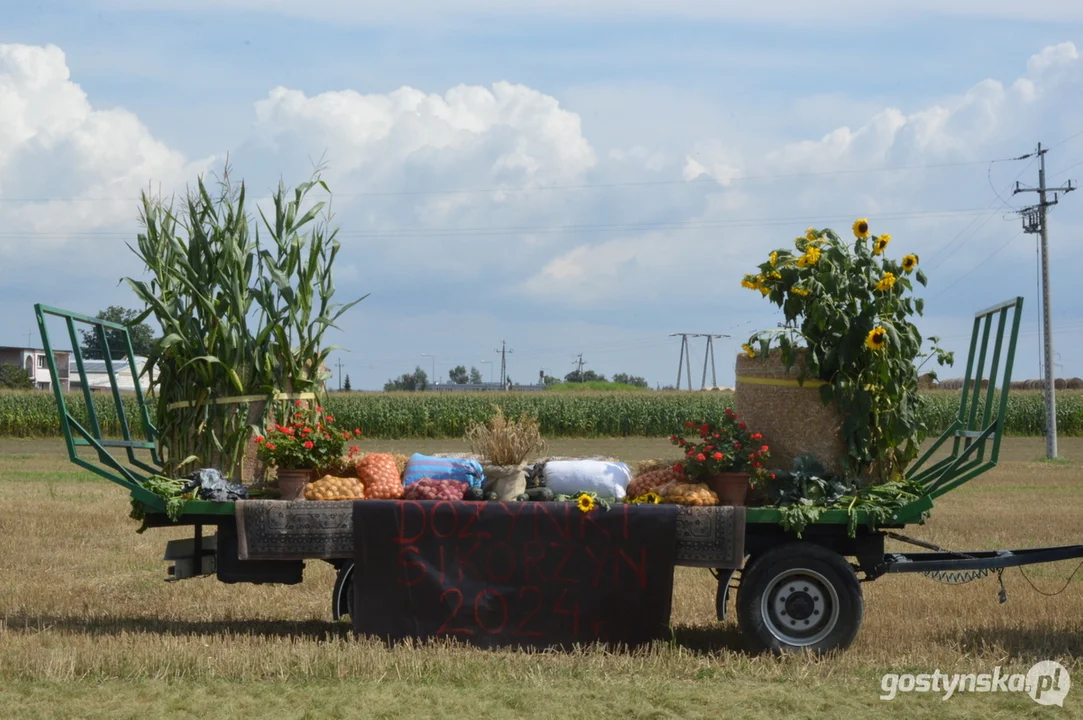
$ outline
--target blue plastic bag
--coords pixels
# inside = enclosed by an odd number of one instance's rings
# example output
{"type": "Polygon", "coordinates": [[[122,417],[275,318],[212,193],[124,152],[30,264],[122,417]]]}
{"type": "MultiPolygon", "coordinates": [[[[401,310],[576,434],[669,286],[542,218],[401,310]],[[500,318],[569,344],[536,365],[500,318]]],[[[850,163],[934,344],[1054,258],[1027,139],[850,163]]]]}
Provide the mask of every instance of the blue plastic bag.
{"type": "Polygon", "coordinates": [[[475,459],[434,457],[415,453],[409,459],[404,470],[403,481],[404,486],[408,486],[426,477],[436,480],[454,480],[467,483],[470,488],[482,488],[484,484],[484,475],[481,465],[475,459]]]}

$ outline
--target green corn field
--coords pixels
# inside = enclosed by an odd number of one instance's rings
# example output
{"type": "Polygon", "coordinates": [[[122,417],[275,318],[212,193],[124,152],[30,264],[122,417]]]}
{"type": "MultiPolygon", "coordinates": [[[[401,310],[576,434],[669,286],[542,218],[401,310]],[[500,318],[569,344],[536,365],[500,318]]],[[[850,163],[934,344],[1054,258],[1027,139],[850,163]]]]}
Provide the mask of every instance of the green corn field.
{"type": "MultiPolygon", "coordinates": [[[[668,436],[684,420],[717,418],[733,401],[732,393],[638,392],[528,393],[331,393],[326,404],[339,425],[361,428],[369,438],[438,438],[461,437],[472,422],[487,420],[493,413],[493,404],[499,404],[510,417],[526,413],[537,417],[546,437],[577,437],[668,436]]],[[[0,437],[45,437],[60,435],[58,418],[52,393],[0,391],[0,437]]],[[[1042,393],[1034,391],[1013,391],[1009,396],[1006,430],[1008,435],[1033,436],[1044,433],[1044,405],[1042,393]]],[[[958,412],[959,392],[935,391],[922,394],[924,413],[930,433],[941,432],[958,412]]],[[[1058,434],[1065,436],[1083,436],[1083,392],[1068,391],[1057,394],[1058,434]]],[[[119,437],[121,429],[111,394],[95,394],[93,398],[100,426],[105,434],[119,437]]],[[[80,423],[87,423],[87,409],[83,394],[70,393],[65,400],[71,413],[80,423]]],[[[124,396],[125,410],[134,434],[141,433],[140,414],[134,395],[124,396]]]]}

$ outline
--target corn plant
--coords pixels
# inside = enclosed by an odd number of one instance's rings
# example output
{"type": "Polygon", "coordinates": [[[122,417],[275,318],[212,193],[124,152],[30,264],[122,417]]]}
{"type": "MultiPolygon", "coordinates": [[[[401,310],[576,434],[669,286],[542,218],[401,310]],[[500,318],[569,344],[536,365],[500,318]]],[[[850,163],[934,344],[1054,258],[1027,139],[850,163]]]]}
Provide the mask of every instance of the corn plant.
{"type": "Polygon", "coordinates": [[[203,466],[226,466],[238,476],[251,433],[261,431],[271,414],[286,415],[286,404],[272,402],[277,393],[315,393],[319,398],[323,392],[321,369],[333,347],[323,347],[323,334],[360,298],[343,306],[333,302],[332,265],[339,249],[336,230],[329,229],[330,214],[321,215],[326,202],[306,203],[307,194],[317,187],[331,193],[317,172],[289,196],[281,182],[273,197],[274,217],[259,213],[270,242],[261,242],[259,227],[246,212],[244,182],[237,187],[230,181],[228,164],[216,197],[212,197],[201,176],[180,212],[160,199],[142,194],[141,222],[145,229],[132,249],[146,265],[151,280],[125,279],[148,308],[136,323],[153,313],[164,331],[145,364],[155,369],[153,390],[157,403],[155,415],[169,473],[194,458],[203,466]]]}

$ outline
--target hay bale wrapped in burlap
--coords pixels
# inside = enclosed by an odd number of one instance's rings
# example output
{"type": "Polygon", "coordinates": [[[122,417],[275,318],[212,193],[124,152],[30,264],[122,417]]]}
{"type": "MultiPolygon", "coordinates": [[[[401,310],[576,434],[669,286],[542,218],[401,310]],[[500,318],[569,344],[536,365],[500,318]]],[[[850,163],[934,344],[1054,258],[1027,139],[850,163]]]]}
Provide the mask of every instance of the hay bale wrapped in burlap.
{"type": "Polygon", "coordinates": [[[843,473],[845,468],[846,447],[842,437],[843,418],[834,404],[826,405],[821,401],[819,389],[822,382],[808,377],[801,386],[798,381],[804,355],[798,350],[798,360],[789,372],[784,369],[779,351],[773,350],[766,359],[739,354],[736,364],[735,410],[751,431],[761,433],[771,452],[770,466],[788,471],[795,457],[805,454],[814,454],[829,473],[843,473]]]}

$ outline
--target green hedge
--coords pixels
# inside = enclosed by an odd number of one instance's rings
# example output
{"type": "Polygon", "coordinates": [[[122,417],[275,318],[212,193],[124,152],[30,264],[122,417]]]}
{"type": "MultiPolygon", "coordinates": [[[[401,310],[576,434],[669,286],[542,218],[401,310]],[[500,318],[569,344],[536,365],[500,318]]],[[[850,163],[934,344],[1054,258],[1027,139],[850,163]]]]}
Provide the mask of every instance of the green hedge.
{"type": "MultiPolygon", "coordinates": [[[[734,398],[730,393],[636,391],[632,392],[530,393],[450,392],[332,394],[326,403],[340,425],[362,428],[367,438],[429,437],[434,438],[461,437],[471,422],[487,420],[495,403],[502,405],[507,415],[531,414],[537,417],[546,437],[667,436],[685,419],[718,417],[734,398]]],[[[59,435],[59,424],[52,393],[36,391],[22,392],[0,391],[0,437],[38,437],[59,435]]],[[[1012,435],[1042,435],[1044,426],[1044,403],[1040,391],[1013,391],[1009,397],[1006,433],[1012,435]]],[[[931,432],[941,432],[958,411],[959,392],[935,391],[922,395],[924,410],[931,432]]],[[[1058,432],[1064,436],[1083,436],[1083,392],[1066,391],[1058,394],[1058,432]]],[[[107,435],[120,436],[120,426],[111,394],[95,394],[94,400],[100,425],[107,435]]],[[[81,423],[87,422],[86,405],[80,393],[66,395],[66,404],[81,423]]],[[[126,414],[137,429],[139,413],[133,394],[124,397],[126,414]]]]}

